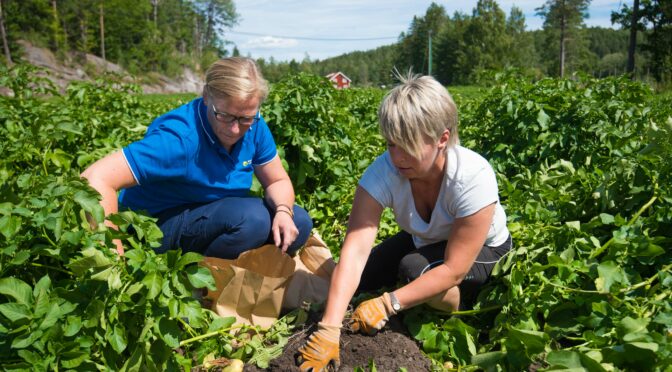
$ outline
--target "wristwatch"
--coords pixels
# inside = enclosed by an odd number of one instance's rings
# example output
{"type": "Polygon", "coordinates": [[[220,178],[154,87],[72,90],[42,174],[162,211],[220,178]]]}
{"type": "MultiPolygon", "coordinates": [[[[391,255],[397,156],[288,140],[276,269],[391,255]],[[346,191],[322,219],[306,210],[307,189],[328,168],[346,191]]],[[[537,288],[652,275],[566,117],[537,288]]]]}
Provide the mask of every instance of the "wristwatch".
{"type": "Polygon", "coordinates": [[[392,307],[392,308],[395,312],[399,312],[401,309],[402,308],[396,297],[393,292],[389,292],[389,296],[392,307]]]}

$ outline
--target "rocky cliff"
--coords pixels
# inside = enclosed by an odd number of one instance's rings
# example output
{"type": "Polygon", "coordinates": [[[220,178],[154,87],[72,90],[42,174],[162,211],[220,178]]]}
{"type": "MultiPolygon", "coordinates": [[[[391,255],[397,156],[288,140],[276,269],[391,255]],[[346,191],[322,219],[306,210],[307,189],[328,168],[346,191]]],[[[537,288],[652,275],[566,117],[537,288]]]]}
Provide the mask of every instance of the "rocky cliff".
{"type": "MultiPolygon", "coordinates": [[[[22,60],[33,65],[46,69],[46,75],[59,89],[64,89],[72,81],[90,80],[105,72],[112,72],[124,76],[127,81],[139,83],[144,93],[191,93],[200,94],[203,86],[203,77],[189,69],[185,69],[181,76],[177,78],[171,78],[156,74],[152,75],[152,83],[143,83],[131,75],[118,65],[91,54],[70,54],[58,59],[49,49],[37,47],[26,41],[19,41],[23,51],[22,60]]],[[[2,89],[2,93],[7,94],[8,90],[2,89]]]]}

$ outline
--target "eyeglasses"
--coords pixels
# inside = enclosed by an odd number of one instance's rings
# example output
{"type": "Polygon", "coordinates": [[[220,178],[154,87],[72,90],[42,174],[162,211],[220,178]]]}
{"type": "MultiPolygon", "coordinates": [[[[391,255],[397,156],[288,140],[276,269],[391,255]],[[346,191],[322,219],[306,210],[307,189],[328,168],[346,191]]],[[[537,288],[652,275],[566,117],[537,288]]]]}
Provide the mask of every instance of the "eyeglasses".
{"type": "Polygon", "coordinates": [[[251,117],[247,116],[238,116],[232,115],[223,111],[217,111],[213,103],[212,107],[215,118],[219,121],[228,124],[232,124],[237,121],[239,125],[246,126],[250,126],[255,124],[259,121],[261,117],[259,111],[255,116],[251,117]]]}

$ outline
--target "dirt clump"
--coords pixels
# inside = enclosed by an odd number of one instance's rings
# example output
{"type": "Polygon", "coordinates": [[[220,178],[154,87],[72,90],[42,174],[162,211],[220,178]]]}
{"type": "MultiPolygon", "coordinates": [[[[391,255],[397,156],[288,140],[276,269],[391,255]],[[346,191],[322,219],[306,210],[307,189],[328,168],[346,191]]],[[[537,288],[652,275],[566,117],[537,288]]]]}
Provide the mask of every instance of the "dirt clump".
{"type": "MultiPolygon", "coordinates": [[[[398,371],[402,368],[408,371],[427,371],[431,369],[431,362],[422,352],[417,344],[410,336],[406,328],[401,321],[400,316],[396,316],[391,318],[386,327],[374,336],[369,336],[351,332],[345,325],[340,340],[340,366],[338,371],[352,371],[358,367],[368,371],[371,362],[378,371],[398,371]]],[[[266,371],[300,371],[295,362],[298,349],[307,339],[310,334],[315,330],[318,319],[311,315],[309,320],[304,327],[292,336],[285,347],[281,356],[271,361],[266,371]]],[[[253,365],[246,365],[244,371],[248,372],[265,371],[253,365]]]]}

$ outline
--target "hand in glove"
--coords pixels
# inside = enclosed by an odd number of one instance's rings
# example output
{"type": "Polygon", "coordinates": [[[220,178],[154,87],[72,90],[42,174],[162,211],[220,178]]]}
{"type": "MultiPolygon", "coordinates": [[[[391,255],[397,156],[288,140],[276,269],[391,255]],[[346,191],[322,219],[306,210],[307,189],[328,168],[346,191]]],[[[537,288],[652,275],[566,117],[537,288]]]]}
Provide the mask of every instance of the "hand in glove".
{"type": "Polygon", "coordinates": [[[299,348],[298,352],[297,363],[301,371],[309,371],[316,372],[327,371],[327,366],[333,361],[336,370],[340,364],[339,352],[340,326],[331,326],[320,322],[317,331],[311,335],[306,343],[299,348]]]}
{"type": "Polygon", "coordinates": [[[360,331],[367,334],[372,335],[385,326],[390,316],[396,314],[396,312],[392,307],[389,295],[386,291],[382,296],[362,302],[355,310],[353,314],[351,326],[354,331],[360,331]]]}

